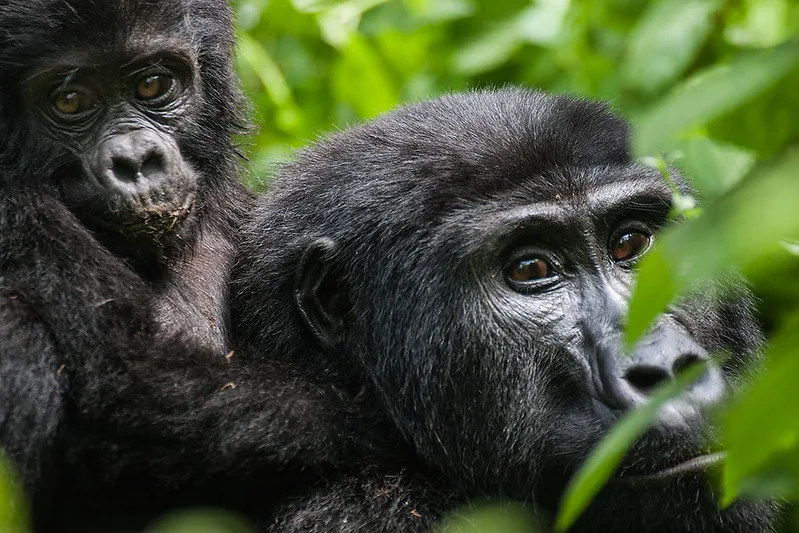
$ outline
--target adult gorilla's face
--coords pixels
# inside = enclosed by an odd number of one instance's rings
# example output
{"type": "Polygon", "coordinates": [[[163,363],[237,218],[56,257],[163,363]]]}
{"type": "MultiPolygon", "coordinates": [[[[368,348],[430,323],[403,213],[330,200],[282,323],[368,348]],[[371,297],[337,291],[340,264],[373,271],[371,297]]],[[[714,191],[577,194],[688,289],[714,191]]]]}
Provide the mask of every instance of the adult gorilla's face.
{"type": "Polygon", "coordinates": [[[600,531],[624,531],[633,523],[658,527],[652,517],[661,517],[665,530],[690,530],[698,516],[704,532],[723,522],[746,523],[752,517],[745,505],[721,515],[704,474],[723,459],[708,423],[707,409],[717,404],[738,382],[746,360],[755,356],[760,339],[745,291],[717,286],[706,288],[669,310],[627,356],[622,351],[623,326],[636,262],[645,255],[666,222],[672,199],[669,188],[658,172],[631,164],[610,167],[560,168],[535,177],[520,187],[465,201],[440,221],[432,231],[415,239],[396,240],[389,257],[405,259],[374,263],[372,302],[361,301],[353,305],[373,308],[360,316],[364,350],[371,376],[402,429],[429,462],[444,468],[445,473],[485,494],[504,494],[554,507],[566,482],[623,413],[647,401],[653,391],[688,366],[704,361],[709,368],[682,396],[666,404],[653,427],[625,458],[623,465],[580,527],[590,530],[600,522],[600,531]],[[712,361],[709,354],[723,351],[733,354],[722,368],[712,361]],[[613,515],[626,515],[616,523],[613,515]]]}

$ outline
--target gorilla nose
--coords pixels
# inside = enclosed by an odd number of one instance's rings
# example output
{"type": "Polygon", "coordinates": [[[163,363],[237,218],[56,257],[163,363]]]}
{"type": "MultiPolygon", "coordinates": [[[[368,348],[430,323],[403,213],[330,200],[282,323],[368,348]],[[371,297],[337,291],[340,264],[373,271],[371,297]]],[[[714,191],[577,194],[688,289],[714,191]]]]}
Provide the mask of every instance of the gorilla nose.
{"type": "Polygon", "coordinates": [[[100,150],[100,170],[114,185],[133,186],[139,187],[161,181],[166,175],[166,157],[165,148],[158,138],[146,131],[137,130],[117,135],[107,140],[100,150]]]}
{"type": "Polygon", "coordinates": [[[632,409],[646,402],[658,387],[675,379],[680,372],[694,365],[701,364],[707,365],[701,376],[688,387],[680,397],[667,403],[662,410],[660,422],[668,425],[685,422],[696,417],[701,408],[714,404],[722,399],[726,390],[726,384],[720,368],[711,359],[705,350],[701,347],[679,326],[667,323],[661,325],[639,342],[631,355],[617,354],[610,361],[600,362],[603,372],[602,381],[609,403],[624,410],[632,409]]]}
{"type": "Polygon", "coordinates": [[[701,364],[706,358],[701,355],[689,352],[680,354],[674,359],[673,364],[666,360],[662,365],[646,363],[632,365],[624,372],[623,379],[627,381],[637,393],[644,396],[648,396],[659,386],[667,382],[674,380],[679,373],[687,368],[696,364],[701,364]]]}

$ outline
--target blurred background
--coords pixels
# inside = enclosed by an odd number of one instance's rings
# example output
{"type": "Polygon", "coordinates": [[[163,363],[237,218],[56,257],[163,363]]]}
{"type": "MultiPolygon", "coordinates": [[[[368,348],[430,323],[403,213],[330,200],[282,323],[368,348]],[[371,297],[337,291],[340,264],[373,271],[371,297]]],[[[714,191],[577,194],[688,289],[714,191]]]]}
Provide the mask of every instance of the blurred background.
{"type": "MultiPolygon", "coordinates": [[[[557,0],[240,0],[235,2],[239,27],[239,66],[244,85],[253,101],[260,131],[249,151],[260,178],[267,176],[273,162],[285,158],[291,149],[305,144],[323,132],[369,118],[402,103],[456,90],[517,84],[607,100],[633,121],[648,114],[685,82],[718,66],[728,66],[754,52],[772,49],[799,34],[799,2],[786,0],[610,0],[601,2],[557,0]]],[[[723,147],[745,166],[751,157],[771,157],[798,135],[799,122],[799,69],[785,60],[771,72],[760,74],[759,86],[736,96],[738,80],[734,76],[715,90],[724,93],[710,96],[726,109],[691,124],[690,137],[734,145],[723,147]]]]}

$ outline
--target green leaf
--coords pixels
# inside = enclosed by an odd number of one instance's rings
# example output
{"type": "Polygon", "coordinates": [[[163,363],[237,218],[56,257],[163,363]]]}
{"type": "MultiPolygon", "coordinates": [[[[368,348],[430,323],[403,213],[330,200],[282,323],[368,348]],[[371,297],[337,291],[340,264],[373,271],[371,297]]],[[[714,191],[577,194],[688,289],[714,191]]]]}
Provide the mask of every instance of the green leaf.
{"type": "Polygon", "coordinates": [[[646,257],[640,269],[630,306],[625,334],[625,345],[627,349],[631,348],[634,342],[648,330],[653,319],[665,309],[668,304],[678,293],[678,280],[673,269],[674,263],[664,246],[656,246],[646,257]]]}
{"type": "Polygon", "coordinates": [[[517,503],[484,503],[470,506],[452,513],[441,521],[434,529],[435,533],[534,533],[544,531],[539,522],[529,508],[517,503]]]}
{"type": "Polygon", "coordinates": [[[190,509],[172,513],[160,519],[154,524],[145,529],[144,533],[254,533],[255,529],[245,520],[237,514],[217,509],[201,509],[190,509]]]}
{"type": "Polygon", "coordinates": [[[501,25],[488,31],[464,47],[456,49],[452,58],[452,68],[455,73],[463,75],[474,75],[492,70],[502,65],[514,54],[520,49],[523,43],[521,36],[514,30],[513,26],[501,25]]]}
{"type": "Polygon", "coordinates": [[[637,133],[635,144],[636,153],[644,155],[672,149],[680,133],[699,124],[704,124],[743,104],[774,84],[799,63],[799,41],[792,41],[776,48],[750,53],[727,65],[714,66],[690,78],[678,86],[667,96],[635,121],[637,133]]]}
{"type": "Polygon", "coordinates": [[[722,3],[718,0],[663,0],[652,3],[631,34],[629,47],[621,71],[625,85],[650,93],[655,92],[674,80],[691,62],[706,39],[712,27],[712,18],[722,3]]]}
{"type": "Polygon", "coordinates": [[[570,0],[538,0],[535,4],[521,12],[515,22],[518,34],[528,43],[543,45],[551,45],[557,43],[562,34],[566,15],[570,4],[570,0]]]}
{"type": "Polygon", "coordinates": [[[571,480],[564,493],[556,522],[556,530],[560,532],[569,528],[587,507],[616,469],[627,451],[655,419],[661,407],[669,400],[677,396],[691,383],[697,379],[707,370],[705,365],[697,365],[686,370],[673,381],[659,387],[652,395],[647,403],[624,416],[601,442],[571,480]]]}
{"type": "Polygon", "coordinates": [[[355,36],[342,51],[342,58],[333,71],[333,87],[335,96],[340,100],[349,104],[361,118],[370,118],[390,109],[399,102],[399,92],[386,68],[385,62],[362,36],[355,36]]]}
{"type": "Polygon", "coordinates": [[[25,533],[30,531],[28,517],[28,512],[27,505],[23,497],[21,489],[17,482],[17,477],[11,466],[0,452],[0,533],[25,533]]]}
{"type": "Polygon", "coordinates": [[[755,164],[755,156],[753,152],[731,145],[715,141],[705,137],[695,137],[681,142],[676,146],[681,156],[676,163],[701,193],[703,198],[707,200],[717,197],[729,190],[739,183],[755,164]]]}
{"type": "Polygon", "coordinates": [[[762,496],[764,492],[790,489],[791,485],[773,474],[796,469],[789,464],[775,466],[773,460],[781,455],[790,460],[799,455],[799,388],[796,384],[799,373],[799,314],[795,314],[780,330],[769,349],[767,370],[756,383],[725,415],[725,441],[728,451],[728,458],[723,471],[723,505],[728,505],[741,494],[762,496]]]}
{"type": "Polygon", "coordinates": [[[642,260],[628,312],[628,323],[624,343],[629,346],[644,333],[655,318],[664,311],[666,305],[698,282],[737,267],[745,271],[752,264],[763,264],[764,258],[787,253],[782,242],[796,239],[799,234],[799,211],[795,208],[799,194],[799,148],[788,152],[772,164],[761,166],[752,173],[733,191],[705,209],[702,217],[687,222],[659,236],[655,248],[642,260]]]}

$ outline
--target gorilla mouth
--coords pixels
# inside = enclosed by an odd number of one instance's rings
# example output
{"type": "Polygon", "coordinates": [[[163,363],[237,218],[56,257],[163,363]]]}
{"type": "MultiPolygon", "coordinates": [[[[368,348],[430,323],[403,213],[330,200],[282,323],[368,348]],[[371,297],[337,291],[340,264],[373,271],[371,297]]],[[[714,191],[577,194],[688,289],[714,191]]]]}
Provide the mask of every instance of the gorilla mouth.
{"type": "Polygon", "coordinates": [[[126,235],[133,238],[145,236],[155,240],[175,230],[180,222],[189,216],[194,205],[195,198],[192,193],[186,197],[182,203],[175,202],[141,206],[134,208],[122,213],[116,225],[117,230],[126,235]]]}
{"type": "Polygon", "coordinates": [[[620,476],[616,481],[627,484],[637,484],[664,481],[669,481],[686,475],[690,475],[710,470],[711,469],[720,467],[726,459],[727,452],[718,452],[700,455],[675,465],[648,474],[624,475],[620,476]]]}

